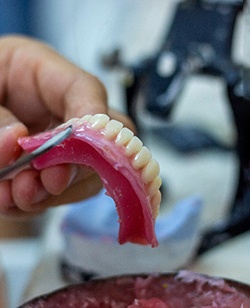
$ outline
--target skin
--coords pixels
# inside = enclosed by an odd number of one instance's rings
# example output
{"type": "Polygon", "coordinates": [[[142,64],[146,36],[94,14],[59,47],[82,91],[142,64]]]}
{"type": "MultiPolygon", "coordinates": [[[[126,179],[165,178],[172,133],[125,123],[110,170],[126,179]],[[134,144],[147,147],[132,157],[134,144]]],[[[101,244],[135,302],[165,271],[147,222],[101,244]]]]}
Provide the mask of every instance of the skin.
{"type": "MultiPolygon", "coordinates": [[[[17,143],[18,137],[34,134],[54,127],[74,117],[81,117],[87,114],[106,113],[112,118],[119,120],[134,131],[133,123],[125,116],[108,108],[107,101],[107,94],[103,85],[97,78],[68,61],[48,46],[38,41],[23,37],[9,36],[0,38],[0,164],[0,168],[5,166],[16,160],[23,153],[17,143]]],[[[16,216],[21,217],[31,216],[40,212],[49,207],[81,200],[98,192],[102,186],[100,179],[95,172],[83,166],[69,165],[50,167],[40,172],[30,169],[22,171],[9,180],[0,180],[0,214],[12,217],[16,216]]]]}

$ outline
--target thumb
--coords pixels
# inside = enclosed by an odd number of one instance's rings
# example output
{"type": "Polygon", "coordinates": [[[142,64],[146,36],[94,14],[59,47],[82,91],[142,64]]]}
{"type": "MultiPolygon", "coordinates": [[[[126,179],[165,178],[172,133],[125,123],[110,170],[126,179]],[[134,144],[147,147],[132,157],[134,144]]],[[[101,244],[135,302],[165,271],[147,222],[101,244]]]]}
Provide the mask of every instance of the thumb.
{"type": "Polygon", "coordinates": [[[106,90],[104,86],[100,80],[96,77],[84,71],[74,80],[74,81],[68,89],[68,90],[65,94],[65,100],[64,104],[65,108],[65,120],[75,117],[81,117],[87,114],[93,115],[99,113],[108,113],[107,100],[107,95],[106,90]]]}

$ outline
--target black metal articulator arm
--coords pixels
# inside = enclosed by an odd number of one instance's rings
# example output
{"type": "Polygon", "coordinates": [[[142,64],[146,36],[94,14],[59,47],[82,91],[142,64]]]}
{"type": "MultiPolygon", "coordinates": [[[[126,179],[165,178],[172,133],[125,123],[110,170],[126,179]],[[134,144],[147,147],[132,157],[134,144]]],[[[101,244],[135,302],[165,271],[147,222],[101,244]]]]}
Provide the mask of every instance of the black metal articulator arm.
{"type": "Polygon", "coordinates": [[[250,69],[239,69],[238,73],[231,74],[235,76],[228,76],[227,85],[227,90],[228,100],[231,107],[238,136],[237,140],[236,151],[239,160],[238,179],[238,186],[236,191],[235,200],[234,198],[228,217],[223,222],[218,225],[213,227],[204,234],[198,254],[200,254],[227,240],[250,230],[250,69]]]}
{"type": "MultiPolygon", "coordinates": [[[[137,71],[136,81],[130,99],[139,88],[146,98],[146,110],[155,116],[168,118],[178,101],[179,94],[187,79],[194,73],[205,74],[222,77],[225,85],[225,94],[228,99],[228,103],[231,109],[238,137],[236,153],[238,157],[239,163],[238,185],[236,195],[229,210],[228,217],[219,225],[212,227],[203,236],[198,254],[202,253],[228,239],[250,230],[250,93],[250,75],[246,68],[239,67],[232,62],[232,44],[237,16],[243,9],[243,1],[219,1],[189,0],[179,4],[171,27],[158,54],[147,62],[142,63],[136,67],[137,71]],[[159,62],[165,57],[174,57],[175,66],[171,75],[159,74],[159,62]]],[[[136,121],[136,116],[133,101],[129,99],[128,109],[136,121]]]]}

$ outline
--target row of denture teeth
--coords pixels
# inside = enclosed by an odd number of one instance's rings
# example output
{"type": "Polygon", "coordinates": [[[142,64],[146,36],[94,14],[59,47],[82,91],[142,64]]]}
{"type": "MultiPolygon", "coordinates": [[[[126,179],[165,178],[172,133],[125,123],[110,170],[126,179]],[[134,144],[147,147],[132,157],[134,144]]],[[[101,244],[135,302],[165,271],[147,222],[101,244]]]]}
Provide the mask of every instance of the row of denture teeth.
{"type": "Polygon", "coordinates": [[[70,126],[70,124],[77,125],[82,124],[89,123],[92,129],[96,130],[100,130],[103,134],[104,138],[110,140],[114,140],[118,146],[124,146],[126,157],[132,158],[131,163],[135,170],[141,170],[141,174],[143,182],[147,185],[147,192],[151,200],[151,204],[154,209],[158,208],[161,200],[161,195],[159,189],[162,183],[161,179],[159,175],[160,170],[157,161],[153,159],[151,153],[145,145],[144,147],[142,142],[129,128],[123,127],[122,123],[116,120],[111,119],[105,114],[98,114],[94,115],[87,115],[79,119],[72,119],[65,124],[70,126]]]}

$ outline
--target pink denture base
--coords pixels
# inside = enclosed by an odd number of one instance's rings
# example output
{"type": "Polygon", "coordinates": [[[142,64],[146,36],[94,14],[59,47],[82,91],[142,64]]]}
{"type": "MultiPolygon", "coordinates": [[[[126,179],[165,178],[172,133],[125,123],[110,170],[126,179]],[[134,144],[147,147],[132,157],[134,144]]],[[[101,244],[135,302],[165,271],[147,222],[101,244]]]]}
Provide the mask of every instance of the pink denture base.
{"type": "MultiPolygon", "coordinates": [[[[93,130],[90,125],[86,123],[81,125],[77,124],[73,125],[73,132],[67,139],[38,158],[33,160],[32,165],[35,169],[41,170],[54,165],[69,163],[85,165],[94,169],[99,175],[108,194],[114,199],[119,217],[120,228],[119,231],[119,243],[131,242],[145,245],[149,244],[153,247],[157,246],[158,244],[155,234],[154,227],[155,223],[150,202],[150,198],[147,193],[146,187],[141,178],[140,170],[135,170],[131,163],[131,158],[126,157],[124,148],[116,144],[114,141],[106,139],[102,130],[93,130]]],[[[57,128],[37,135],[20,138],[19,143],[25,151],[30,152],[37,148],[63,128],[57,128]]]]}

